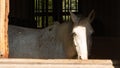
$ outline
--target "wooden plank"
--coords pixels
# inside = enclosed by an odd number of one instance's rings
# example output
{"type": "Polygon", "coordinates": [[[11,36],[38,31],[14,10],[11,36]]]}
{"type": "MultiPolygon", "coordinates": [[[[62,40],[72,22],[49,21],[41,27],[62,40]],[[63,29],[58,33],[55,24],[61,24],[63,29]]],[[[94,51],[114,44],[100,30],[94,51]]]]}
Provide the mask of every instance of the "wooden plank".
{"type": "Polygon", "coordinates": [[[3,57],[6,58],[8,58],[9,53],[8,42],[8,21],[9,11],[10,7],[9,9],[9,2],[10,4],[9,0],[5,0],[5,22],[4,26],[5,36],[4,34],[5,40],[5,45],[3,46],[5,46],[4,50],[5,52],[3,57]]]}
{"type": "Polygon", "coordinates": [[[8,27],[7,29],[8,25],[8,19],[9,5],[9,0],[0,0],[0,57],[4,58],[8,57],[8,44],[7,40],[8,41],[7,33],[8,27]]]}
{"type": "Polygon", "coordinates": [[[0,68],[9,68],[7,67],[12,68],[119,68],[120,66],[119,60],[79,60],[75,59],[77,60],[69,59],[0,59],[0,68]]]}

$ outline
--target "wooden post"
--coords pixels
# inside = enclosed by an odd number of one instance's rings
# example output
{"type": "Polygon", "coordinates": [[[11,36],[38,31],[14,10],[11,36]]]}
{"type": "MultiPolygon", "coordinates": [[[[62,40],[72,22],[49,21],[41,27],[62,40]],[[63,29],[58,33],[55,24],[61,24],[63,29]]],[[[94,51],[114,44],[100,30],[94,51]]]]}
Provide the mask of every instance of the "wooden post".
{"type": "Polygon", "coordinates": [[[9,54],[8,49],[8,37],[7,33],[8,29],[8,20],[9,6],[9,0],[0,0],[0,58],[7,58],[8,56],[8,52],[9,54]]]}

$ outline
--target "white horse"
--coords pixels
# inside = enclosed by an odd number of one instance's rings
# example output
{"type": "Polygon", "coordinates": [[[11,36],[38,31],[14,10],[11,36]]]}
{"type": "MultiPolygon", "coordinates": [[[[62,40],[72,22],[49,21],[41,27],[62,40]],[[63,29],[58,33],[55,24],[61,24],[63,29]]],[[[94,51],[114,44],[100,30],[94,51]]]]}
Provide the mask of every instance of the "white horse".
{"type": "Polygon", "coordinates": [[[73,31],[74,37],[73,35],[74,40],[73,38],[74,42],[74,44],[75,44],[78,57],[79,60],[80,58],[83,59],[88,59],[89,54],[90,56],[91,45],[92,47],[92,42],[91,35],[94,31],[91,25],[91,23],[93,20],[95,16],[94,10],[92,10],[88,16],[88,17],[83,18],[79,18],[75,15],[72,13],[71,12],[71,16],[73,23],[73,31]]]}
{"type": "Polygon", "coordinates": [[[81,59],[88,59],[88,47],[89,49],[90,49],[89,45],[91,45],[91,40],[90,38],[93,31],[92,27],[91,27],[90,23],[93,19],[94,17],[94,13],[93,11],[87,16],[89,17],[82,18],[78,18],[76,15],[71,12],[70,12],[73,23],[69,22],[66,22],[62,24],[59,24],[58,22],[54,22],[57,24],[55,24],[44,29],[34,29],[21,27],[10,25],[9,26],[8,32],[9,36],[9,53],[10,51],[9,57],[12,58],[40,58],[44,59],[59,58],[72,58],[78,55],[78,60],[81,56],[81,59]],[[88,46],[87,48],[87,44],[88,46]]]}

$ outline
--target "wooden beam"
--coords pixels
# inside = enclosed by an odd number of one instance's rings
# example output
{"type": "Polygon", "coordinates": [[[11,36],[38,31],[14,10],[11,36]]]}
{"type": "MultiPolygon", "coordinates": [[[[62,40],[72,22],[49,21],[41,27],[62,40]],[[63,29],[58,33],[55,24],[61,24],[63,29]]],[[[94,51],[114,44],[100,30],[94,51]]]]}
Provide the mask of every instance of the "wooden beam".
{"type": "Polygon", "coordinates": [[[8,20],[9,6],[9,0],[0,0],[0,57],[3,58],[7,58],[8,56],[8,37],[7,33],[8,29],[8,20]]]}
{"type": "Polygon", "coordinates": [[[120,66],[120,64],[118,60],[117,61],[115,60],[116,61],[110,60],[80,60],[66,59],[0,59],[0,68],[117,68],[118,67],[119,68],[120,66]]]}

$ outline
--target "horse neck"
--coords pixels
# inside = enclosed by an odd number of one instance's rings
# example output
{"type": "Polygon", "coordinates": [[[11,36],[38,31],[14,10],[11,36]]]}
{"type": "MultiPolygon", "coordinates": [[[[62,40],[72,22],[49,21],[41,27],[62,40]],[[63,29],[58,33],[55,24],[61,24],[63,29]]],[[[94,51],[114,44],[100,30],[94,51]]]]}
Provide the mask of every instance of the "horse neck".
{"type": "Polygon", "coordinates": [[[72,47],[73,47],[74,43],[73,43],[72,30],[72,24],[70,22],[66,22],[64,23],[59,25],[57,31],[57,37],[63,44],[64,48],[68,48],[68,49],[72,47]]]}

